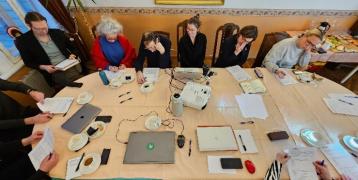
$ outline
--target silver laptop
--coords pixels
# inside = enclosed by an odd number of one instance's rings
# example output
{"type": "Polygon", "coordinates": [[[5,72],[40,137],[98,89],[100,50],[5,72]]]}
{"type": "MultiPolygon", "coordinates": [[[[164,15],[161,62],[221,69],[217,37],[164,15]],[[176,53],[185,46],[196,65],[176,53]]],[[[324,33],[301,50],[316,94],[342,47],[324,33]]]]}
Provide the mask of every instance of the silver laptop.
{"type": "Polygon", "coordinates": [[[70,132],[77,134],[81,132],[84,128],[88,126],[91,121],[101,112],[101,109],[97,107],[90,104],[85,104],[72,116],[64,123],[63,123],[61,127],[70,132]]]}
{"type": "Polygon", "coordinates": [[[175,132],[171,131],[155,132],[140,131],[142,132],[132,132],[130,133],[123,163],[126,164],[173,164],[175,161],[175,132]]]}

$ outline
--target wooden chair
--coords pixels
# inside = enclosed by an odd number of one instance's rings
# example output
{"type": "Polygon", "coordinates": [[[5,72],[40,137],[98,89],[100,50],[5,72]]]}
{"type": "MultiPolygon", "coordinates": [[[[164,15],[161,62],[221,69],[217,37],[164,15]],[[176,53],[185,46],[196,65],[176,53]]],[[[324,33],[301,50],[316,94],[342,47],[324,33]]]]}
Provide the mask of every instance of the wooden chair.
{"type": "Polygon", "coordinates": [[[252,68],[257,67],[261,67],[262,65],[262,63],[266,55],[270,50],[274,44],[282,40],[290,37],[290,35],[285,32],[274,32],[270,33],[266,33],[262,42],[259,50],[255,60],[252,66],[252,68]]]}
{"type": "Polygon", "coordinates": [[[156,34],[158,34],[163,36],[169,39],[170,39],[170,33],[169,32],[161,31],[152,31],[156,34]]]}
{"type": "Polygon", "coordinates": [[[212,62],[212,66],[215,64],[217,57],[216,58],[217,48],[218,42],[220,42],[219,47],[219,57],[222,53],[222,48],[221,48],[223,43],[224,43],[225,38],[226,38],[234,34],[238,33],[240,29],[239,26],[239,25],[232,23],[226,23],[218,28],[215,35],[215,42],[213,52],[212,62]],[[221,36],[220,41],[219,39],[219,35],[221,36]]]}
{"type": "Polygon", "coordinates": [[[185,20],[179,23],[178,24],[176,29],[177,35],[176,33],[177,47],[177,66],[180,66],[180,62],[179,61],[180,57],[179,50],[179,42],[182,36],[184,36],[186,33],[187,20],[185,20]]]}

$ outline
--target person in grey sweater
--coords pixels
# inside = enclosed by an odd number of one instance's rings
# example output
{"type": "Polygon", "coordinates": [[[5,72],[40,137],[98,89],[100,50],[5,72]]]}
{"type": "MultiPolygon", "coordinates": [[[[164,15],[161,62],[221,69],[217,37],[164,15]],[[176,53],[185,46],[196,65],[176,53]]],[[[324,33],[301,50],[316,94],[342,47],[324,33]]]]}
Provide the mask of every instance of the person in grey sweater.
{"type": "Polygon", "coordinates": [[[316,48],[316,47],[322,40],[323,34],[320,30],[316,29],[311,29],[306,32],[301,36],[285,39],[275,44],[268,53],[265,58],[263,62],[263,66],[267,68],[270,71],[276,74],[281,78],[285,77],[285,72],[281,68],[291,68],[298,64],[298,70],[306,70],[309,62],[311,58],[311,50],[316,48]]]}

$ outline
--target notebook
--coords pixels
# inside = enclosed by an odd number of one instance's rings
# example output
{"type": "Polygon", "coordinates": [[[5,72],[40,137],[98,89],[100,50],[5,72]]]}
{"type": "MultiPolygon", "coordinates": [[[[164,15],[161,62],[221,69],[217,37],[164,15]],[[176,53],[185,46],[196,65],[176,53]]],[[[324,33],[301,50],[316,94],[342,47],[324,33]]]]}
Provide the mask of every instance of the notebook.
{"type": "Polygon", "coordinates": [[[123,162],[125,164],[171,164],[175,163],[175,132],[171,131],[154,132],[140,131],[138,132],[131,132],[129,136],[128,143],[126,149],[125,156],[123,162]]]}
{"type": "Polygon", "coordinates": [[[255,80],[243,82],[240,83],[241,88],[243,89],[244,93],[253,94],[258,93],[262,93],[266,92],[266,88],[263,83],[259,79],[255,79],[255,80]]]}
{"type": "Polygon", "coordinates": [[[221,126],[217,127],[198,127],[196,131],[197,131],[198,142],[200,151],[209,151],[228,150],[238,150],[237,142],[236,141],[235,136],[231,127],[229,126],[221,126]]]}
{"type": "Polygon", "coordinates": [[[70,68],[80,63],[80,61],[76,59],[67,59],[59,63],[54,67],[57,69],[63,71],[65,71],[70,68]]]}
{"type": "Polygon", "coordinates": [[[80,133],[84,128],[88,126],[91,121],[101,112],[101,109],[97,107],[90,104],[85,104],[73,115],[64,123],[63,123],[61,127],[68,131],[73,133],[76,134],[80,133]]]}

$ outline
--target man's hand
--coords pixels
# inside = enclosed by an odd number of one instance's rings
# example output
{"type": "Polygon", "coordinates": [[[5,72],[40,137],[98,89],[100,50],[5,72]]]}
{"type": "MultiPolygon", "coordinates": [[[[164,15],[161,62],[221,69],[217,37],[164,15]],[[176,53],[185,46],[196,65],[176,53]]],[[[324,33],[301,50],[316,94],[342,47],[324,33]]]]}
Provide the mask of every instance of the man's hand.
{"type": "Polygon", "coordinates": [[[53,152],[53,153],[45,157],[42,161],[39,168],[40,170],[47,173],[55,167],[59,160],[58,154],[55,152],[53,152]]]}
{"type": "Polygon", "coordinates": [[[39,124],[48,122],[49,120],[53,118],[53,114],[46,112],[42,113],[41,113],[35,116],[27,118],[24,119],[26,125],[33,124],[39,124]]]}
{"type": "Polygon", "coordinates": [[[159,39],[157,39],[155,45],[156,51],[157,49],[160,53],[161,54],[163,55],[165,53],[165,49],[161,43],[160,43],[159,39]]]}
{"type": "Polygon", "coordinates": [[[41,65],[38,67],[42,70],[43,70],[47,71],[50,75],[51,74],[57,71],[54,65],[41,65]]]}
{"type": "Polygon", "coordinates": [[[76,55],[72,54],[70,54],[68,59],[75,60],[76,59],[76,55]]]}
{"type": "Polygon", "coordinates": [[[43,103],[44,98],[44,96],[45,98],[44,93],[37,91],[34,90],[30,91],[29,95],[37,102],[43,103]]]}
{"type": "Polygon", "coordinates": [[[116,72],[120,69],[116,66],[109,66],[109,70],[112,72],[116,72]]]}
{"type": "Polygon", "coordinates": [[[39,140],[43,137],[43,132],[41,131],[37,131],[35,132],[31,135],[28,137],[22,139],[21,141],[24,147],[25,146],[29,145],[39,140]]]}
{"type": "Polygon", "coordinates": [[[244,49],[247,44],[247,42],[243,42],[242,44],[237,43],[236,46],[236,50],[235,48],[234,54],[237,55],[244,49]]]}
{"type": "Polygon", "coordinates": [[[279,69],[278,68],[275,72],[275,73],[279,78],[283,79],[286,75],[286,74],[283,70],[279,69]]]}
{"type": "Polygon", "coordinates": [[[280,152],[276,154],[276,160],[278,160],[281,164],[285,164],[289,159],[290,158],[287,153],[281,152],[280,152]]]}
{"type": "Polygon", "coordinates": [[[145,78],[142,72],[140,71],[138,71],[137,74],[137,80],[138,84],[141,84],[145,82],[145,78]]]}
{"type": "Polygon", "coordinates": [[[317,174],[320,178],[320,179],[325,180],[332,180],[332,178],[330,174],[326,165],[321,165],[321,162],[320,161],[316,161],[314,162],[313,163],[313,164],[315,167],[317,174]]]}

